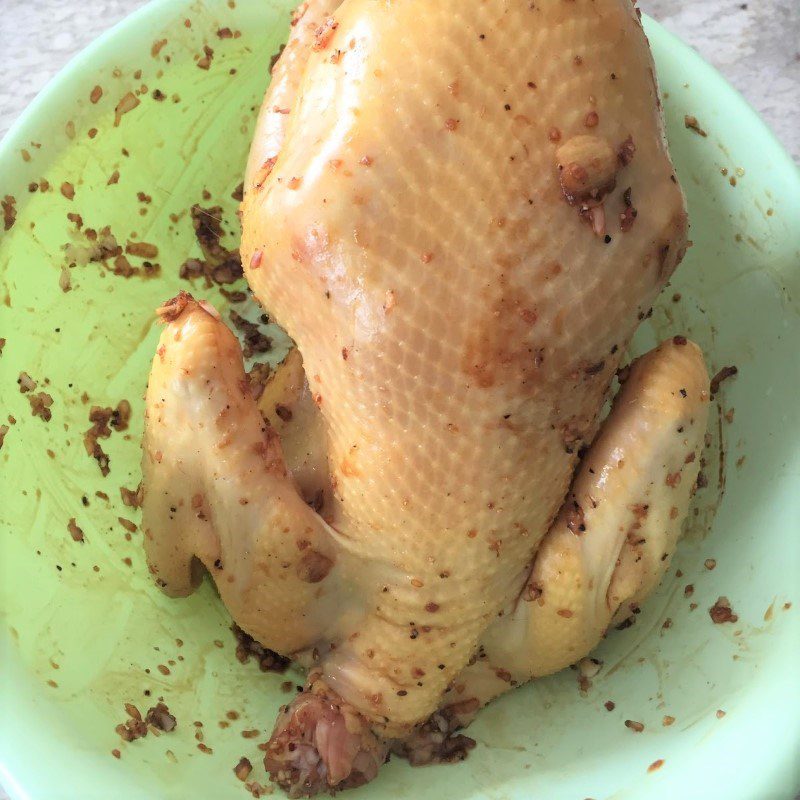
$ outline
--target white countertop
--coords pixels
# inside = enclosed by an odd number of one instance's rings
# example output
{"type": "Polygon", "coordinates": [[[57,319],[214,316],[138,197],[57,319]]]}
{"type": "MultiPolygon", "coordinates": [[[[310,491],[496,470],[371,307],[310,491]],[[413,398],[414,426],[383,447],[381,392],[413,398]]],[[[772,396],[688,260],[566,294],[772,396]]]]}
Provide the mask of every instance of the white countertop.
{"type": "MultiPolygon", "coordinates": [[[[696,49],[734,85],[764,118],[796,161],[800,164],[800,1],[790,0],[640,0],[639,6],[696,49]]],[[[1,0],[3,12],[0,16],[0,135],[4,134],[14,120],[35,95],[68,59],[106,29],[134,10],[145,4],[144,0],[1,0]]]]}
{"type": "MultiPolygon", "coordinates": [[[[639,0],[640,7],[693,47],[735,86],[768,123],[796,162],[800,164],[800,1],[790,0],[639,0]]],[[[102,32],[131,12],[145,4],[144,0],[0,0],[3,6],[0,22],[0,136],[4,134],[33,97],[70,58],[102,32]]],[[[0,786],[0,800],[7,797],[0,786]]]]}

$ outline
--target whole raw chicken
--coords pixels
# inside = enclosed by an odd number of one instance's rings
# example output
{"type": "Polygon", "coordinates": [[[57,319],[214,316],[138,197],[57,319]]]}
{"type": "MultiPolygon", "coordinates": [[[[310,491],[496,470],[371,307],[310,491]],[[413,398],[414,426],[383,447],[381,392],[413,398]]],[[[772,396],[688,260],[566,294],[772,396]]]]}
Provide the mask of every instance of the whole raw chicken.
{"type": "Polygon", "coordinates": [[[280,715],[265,760],[273,779],[295,796],[358,785],[374,777],[391,747],[416,763],[459,757],[469,740],[451,734],[484,704],[509,688],[577,661],[591,651],[614,619],[624,619],[659,582],[675,549],[696,477],[708,406],[708,378],[699,348],[677,335],[620,372],[621,390],[601,427],[601,412],[631,336],[685,253],[687,225],[683,197],[666,150],[651,57],[636,11],[628,0],[314,0],[300,5],[262,108],[245,180],[242,257],[251,290],[297,344],[257,404],[249,390],[238,343],[213,308],[182,293],[159,310],[166,324],[149,379],[144,457],[144,521],[148,562],[160,586],[172,596],[190,593],[205,566],[237,623],[261,643],[309,667],[308,686],[280,715]]]}

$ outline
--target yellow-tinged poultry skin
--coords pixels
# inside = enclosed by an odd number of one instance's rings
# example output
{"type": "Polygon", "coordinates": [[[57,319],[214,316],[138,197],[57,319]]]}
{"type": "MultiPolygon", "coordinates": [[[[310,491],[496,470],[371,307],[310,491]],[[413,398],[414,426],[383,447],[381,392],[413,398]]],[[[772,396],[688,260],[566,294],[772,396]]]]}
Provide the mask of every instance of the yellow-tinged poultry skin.
{"type": "Polygon", "coordinates": [[[436,711],[454,728],[504,689],[577,661],[595,646],[616,614],[623,617],[659,582],[675,547],[697,473],[708,404],[708,377],[699,348],[677,336],[636,362],[598,436],[602,407],[631,336],[684,254],[687,228],[684,200],[666,150],[652,61],[636,11],[628,0],[343,0],[312,0],[298,9],[259,118],[244,185],[242,259],[253,292],[298,346],[256,403],[247,386],[239,345],[213,309],[182,294],[160,310],[166,322],[150,377],[143,459],[145,541],[150,569],[168,594],[187,594],[198,581],[197,560],[209,570],[236,622],[260,642],[311,667],[308,690],[280,717],[266,759],[273,778],[295,796],[362,783],[374,777],[390,743],[419,763],[437,756],[424,723],[436,711]]]}

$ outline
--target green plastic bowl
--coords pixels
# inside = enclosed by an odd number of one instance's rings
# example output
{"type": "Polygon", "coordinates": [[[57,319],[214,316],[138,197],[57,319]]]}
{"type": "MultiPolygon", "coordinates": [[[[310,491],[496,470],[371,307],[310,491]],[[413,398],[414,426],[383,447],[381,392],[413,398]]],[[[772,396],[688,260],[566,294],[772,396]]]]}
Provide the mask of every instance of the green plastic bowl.
{"type": "MultiPolygon", "coordinates": [[[[0,147],[0,196],[16,197],[16,223],[0,238],[0,334],[7,339],[0,361],[2,411],[15,417],[0,453],[1,594],[0,781],[13,798],[232,798],[249,796],[231,771],[243,754],[256,765],[251,778],[266,783],[257,743],[266,739],[289,678],[237,663],[227,614],[208,582],[191,599],[170,601],[149,580],[138,531],[127,540],[118,516],[138,521],[138,512],[122,505],[118,486],[137,486],[144,385],[157,336],[152,309],[182,286],[177,267],[197,248],[186,210],[207,191],[235,222],[232,192],[238,183],[272,55],[286,32],[289,3],[164,0],[147,5],[80,54],[35,101],[0,147]],[[86,228],[109,225],[118,240],[157,243],[161,276],[120,278],[96,263],[70,270],[71,292],[59,287],[64,245],[76,239],[67,212],[81,213],[86,228]],[[101,442],[112,462],[105,479],[81,442],[89,423],[84,391],[94,405],[113,406],[124,397],[134,406],[131,427],[101,442]],[[114,730],[130,701],[144,711],[162,695],[179,722],[176,731],[123,745],[114,730]],[[15,381],[25,370],[54,398],[50,423],[35,417],[15,381]],[[148,90],[115,128],[115,106],[144,83],[148,90]],[[66,527],[73,516],[86,535],[84,544],[73,541],[66,527]],[[196,65],[206,43],[215,50],[208,71],[196,65]],[[202,722],[207,754],[198,750],[194,722],[202,722]],[[44,177],[51,188],[30,193],[27,185],[44,177]],[[75,187],[72,201],[59,192],[65,180],[75,187]],[[97,103],[89,99],[95,84],[104,92],[97,103]],[[259,729],[259,738],[242,738],[243,729],[259,729]],[[223,26],[242,35],[219,39],[223,26]]],[[[630,629],[611,634],[598,650],[605,666],[583,696],[571,669],[514,691],[483,711],[470,731],[479,744],[464,764],[418,769],[396,759],[359,796],[376,800],[413,796],[417,800],[635,798],[790,798],[800,787],[800,591],[800,423],[798,347],[800,335],[800,176],[754,112],[699,57],[650,20],[646,22],[660,77],[672,154],[689,200],[694,247],[635,342],[639,350],[672,333],[687,332],[703,346],[712,370],[736,363],[740,374],[722,385],[712,417],[705,469],[708,479],[668,576],[630,629]],[[707,611],[721,594],[729,598],[739,621],[715,626],[707,611]],[[685,114],[697,116],[707,138],[683,126],[685,114]],[[641,734],[624,726],[626,718],[644,723],[641,734]]],[[[213,289],[204,292],[219,307],[222,297],[213,289]]]]}

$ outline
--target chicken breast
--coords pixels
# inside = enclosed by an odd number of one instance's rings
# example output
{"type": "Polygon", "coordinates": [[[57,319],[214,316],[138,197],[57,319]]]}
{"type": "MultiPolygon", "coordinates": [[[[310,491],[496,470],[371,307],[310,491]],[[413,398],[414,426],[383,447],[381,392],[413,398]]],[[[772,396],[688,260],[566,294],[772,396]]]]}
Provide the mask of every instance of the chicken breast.
{"type": "Polygon", "coordinates": [[[298,353],[266,390],[261,413],[247,388],[238,345],[212,308],[180,295],[160,310],[166,323],[148,387],[144,461],[144,521],[149,564],[161,587],[175,596],[190,591],[205,565],[237,623],[264,644],[309,666],[309,688],[280,716],[266,760],[273,778],[295,796],[362,783],[374,777],[390,746],[419,762],[447,755],[425,725],[434,712],[453,730],[502,690],[575,661],[593,648],[616,613],[628,613],[661,578],[686,514],[707,412],[708,379],[699,349],[677,336],[636,364],[599,437],[601,411],[631,336],[685,253],[687,225],[683,196],[667,154],[651,57],[636,11],[628,0],[440,0],[346,0],[342,2],[302,3],[260,114],[244,186],[242,259],[252,291],[295,341],[298,353]]]}

